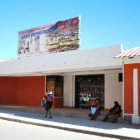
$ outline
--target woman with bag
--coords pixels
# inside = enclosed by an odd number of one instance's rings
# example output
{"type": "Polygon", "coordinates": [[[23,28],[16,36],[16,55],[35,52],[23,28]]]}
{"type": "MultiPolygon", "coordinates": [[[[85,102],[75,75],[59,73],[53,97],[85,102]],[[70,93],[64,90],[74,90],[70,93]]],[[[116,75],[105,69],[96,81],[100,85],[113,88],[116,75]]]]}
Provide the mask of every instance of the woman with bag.
{"type": "Polygon", "coordinates": [[[100,111],[101,109],[100,104],[100,100],[98,99],[96,99],[94,104],[94,102],[92,102],[91,108],[91,112],[92,113],[88,114],[90,120],[96,120],[96,117],[100,115],[100,111]]]}
{"type": "MultiPolygon", "coordinates": [[[[47,90],[44,97],[43,98],[44,102],[44,106],[42,107],[44,107],[46,112],[45,113],[45,114],[46,119],[49,112],[50,118],[52,118],[51,109],[51,108],[53,104],[53,95],[51,91],[47,90]]],[[[41,102],[43,102],[42,100],[41,102]]]]}

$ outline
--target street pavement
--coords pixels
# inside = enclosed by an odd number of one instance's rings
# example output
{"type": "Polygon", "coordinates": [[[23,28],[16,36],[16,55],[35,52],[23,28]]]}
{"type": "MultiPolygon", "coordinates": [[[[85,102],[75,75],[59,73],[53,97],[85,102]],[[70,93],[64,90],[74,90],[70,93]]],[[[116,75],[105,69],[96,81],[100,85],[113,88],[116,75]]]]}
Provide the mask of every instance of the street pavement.
{"type": "Polygon", "coordinates": [[[95,121],[91,121],[87,119],[77,118],[68,117],[64,116],[53,116],[53,118],[52,119],[44,117],[44,114],[38,113],[24,112],[7,109],[0,109],[0,119],[10,120],[22,123],[30,124],[35,125],[52,128],[56,128],[62,130],[66,130],[68,131],[81,133],[99,136],[121,139],[140,139],[140,126],[127,124],[114,123],[106,122],[95,121]]]}
{"type": "Polygon", "coordinates": [[[20,123],[11,121],[3,120],[0,119],[0,139],[3,140],[79,140],[104,140],[117,140],[117,139],[105,137],[95,136],[96,135],[91,135],[80,133],[72,132],[58,129],[46,127],[37,126],[28,124],[20,123]]]}

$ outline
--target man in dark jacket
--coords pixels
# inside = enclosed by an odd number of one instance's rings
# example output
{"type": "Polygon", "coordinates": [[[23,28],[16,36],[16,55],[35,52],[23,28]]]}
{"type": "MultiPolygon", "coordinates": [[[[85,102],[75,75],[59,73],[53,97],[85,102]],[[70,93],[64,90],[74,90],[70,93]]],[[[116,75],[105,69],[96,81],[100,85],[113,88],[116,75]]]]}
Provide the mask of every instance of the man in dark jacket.
{"type": "Polygon", "coordinates": [[[118,118],[119,116],[120,118],[121,111],[122,113],[121,107],[117,101],[114,102],[114,107],[110,109],[109,114],[108,113],[102,121],[106,121],[117,122],[118,118]]]}

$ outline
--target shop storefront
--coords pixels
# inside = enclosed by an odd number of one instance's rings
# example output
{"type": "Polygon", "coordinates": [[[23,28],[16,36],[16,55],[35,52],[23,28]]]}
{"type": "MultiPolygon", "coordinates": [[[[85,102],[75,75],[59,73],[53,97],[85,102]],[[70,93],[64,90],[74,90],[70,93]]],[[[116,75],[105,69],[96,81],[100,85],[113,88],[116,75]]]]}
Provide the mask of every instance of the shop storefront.
{"type": "Polygon", "coordinates": [[[99,98],[101,102],[101,106],[104,107],[104,75],[84,75],[80,76],[76,76],[75,79],[75,107],[86,108],[90,108],[91,102],[95,101],[95,99],[99,98]]]}
{"type": "Polygon", "coordinates": [[[127,50],[122,52],[122,45],[115,45],[106,47],[90,49],[91,50],[80,50],[68,52],[48,54],[37,56],[18,59],[4,60],[0,62],[0,105],[10,105],[33,106],[40,106],[40,101],[47,89],[51,90],[54,95],[54,108],[68,107],[79,108],[89,108],[91,102],[98,98],[99,98],[101,102],[101,106],[106,109],[110,109],[113,105],[114,101],[118,101],[122,108],[123,112],[123,116],[131,119],[133,123],[138,124],[140,123],[140,87],[139,83],[140,72],[139,74],[140,66],[140,48],[133,49],[127,50]]]}
{"type": "Polygon", "coordinates": [[[36,106],[40,107],[40,101],[47,89],[51,90],[54,95],[54,107],[60,108],[61,107],[85,108],[89,108],[91,102],[98,98],[101,100],[101,106],[108,110],[112,106],[114,101],[117,100],[122,105],[122,83],[118,81],[118,74],[122,72],[122,61],[114,60],[114,56],[118,55],[121,51],[121,45],[115,45],[111,46],[86,50],[79,50],[67,52],[57,53],[48,54],[18,59],[6,60],[0,62],[0,84],[1,82],[0,91],[0,104],[4,104],[32,106],[36,106]]]}

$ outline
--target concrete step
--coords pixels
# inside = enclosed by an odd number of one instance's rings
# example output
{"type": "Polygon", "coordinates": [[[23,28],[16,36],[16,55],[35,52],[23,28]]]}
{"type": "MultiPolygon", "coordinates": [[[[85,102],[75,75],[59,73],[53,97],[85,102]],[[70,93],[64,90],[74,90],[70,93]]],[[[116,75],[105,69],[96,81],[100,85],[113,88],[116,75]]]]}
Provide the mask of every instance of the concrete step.
{"type": "Polygon", "coordinates": [[[44,113],[44,109],[42,108],[29,107],[21,106],[8,106],[0,105],[0,109],[6,109],[16,111],[28,112],[33,113],[44,113]]]}
{"type": "Polygon", "coordinates": [[[61,110],[57,110],[53,109],[52,112],[52,114],[62,116],[72,117],[77,118],[86,118],[87,120],[88,116],[88,113],[82,112],[75,112],[67,111],[63,110],[65,111],[61,110]]]}
{"type": "MultiPolygon", "coordinates": [[[[64,116],[68,117],[81,118],[88,119],[88,113],[90,113],[90,110],[88,109],[84,109],[68,108],[54,108],[56,109],[52,109],[52,115],[64,116]]],[[[6,109],[16,111],[28,112],[33,113],[45,114],[45,112],[44,108],[40,107],[40,108],[33,107],[17,106],[4,106],[0,105],[1,110],[2,109],[6,109]]],[[[119,123],[131,124],[129,123],[132,123],[128,121],[121,117],[119,117],[118,120],[119,123]]],[[[105,113],[104,113],[100,115],[95,119],[98,121],[102,121],[105,117],[105,113]]]]}
{"type": "Polygon", "coordinates": [[[103,114],[99,115],[96,119],[97,121],[101,121],[106,117],[104,116],[106,115],[103,114]]]}
{"type": "MultiPolygon", "coordinates": [[[[69,117],[82,118],[86,118],[87,120],[88,116],[89,110],[82,109],[78,109],[72,108],[74,109],[64,108],[56,108],[51,110],[52,114],[52,115],[65,116],[69,117]]],[[[43,107],[39,108],[32,107],[18,106],[0,106],[1,109],[6,109],[16,111],[28,112],[32,113],[36,113],[45,114],[45,111],[43,107]]]]}
{"type": "Polygon", "coordinates": [[[119,123],[131,124],[131,122],[128,122],[130,121],[123,119],[125,118],[119,117],[118,120],[119,123]]]}
{"type": "MultiPolygon", "coordinates": [[[[125,118],[119,117],[117,122],[120,123],[131,124],[129,121],[124,119],[125,118]]],[[[105,114],[102,114],[96,118],[97,121],[101,121],[105,118],[105,114]]]]}

